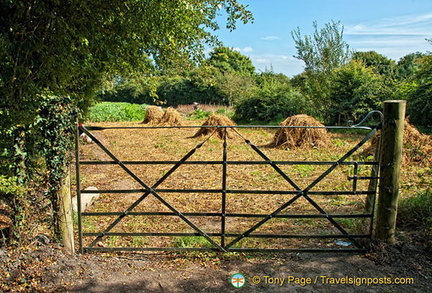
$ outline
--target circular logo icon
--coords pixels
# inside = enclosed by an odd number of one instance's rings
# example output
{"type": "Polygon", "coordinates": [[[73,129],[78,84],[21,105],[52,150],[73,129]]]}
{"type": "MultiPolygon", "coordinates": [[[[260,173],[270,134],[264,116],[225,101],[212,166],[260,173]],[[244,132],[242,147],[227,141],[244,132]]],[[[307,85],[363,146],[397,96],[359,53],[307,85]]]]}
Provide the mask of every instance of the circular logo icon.
{"type": "Polygon", "coordinates": [[[232,285],[236,288],[240,288],[244,286],[246,282],[246,280],[245,276],[239,273],[235,273],[237,274],[232,275],[230,281],[232,285]]]}

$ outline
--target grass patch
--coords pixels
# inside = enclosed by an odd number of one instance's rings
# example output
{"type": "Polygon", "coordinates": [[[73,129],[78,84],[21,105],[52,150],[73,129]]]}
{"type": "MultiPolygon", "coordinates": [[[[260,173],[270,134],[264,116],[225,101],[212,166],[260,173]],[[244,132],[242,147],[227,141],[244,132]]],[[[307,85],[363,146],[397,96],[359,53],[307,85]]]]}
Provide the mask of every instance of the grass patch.
{"type": "Polygon", "coordinates": [[[430,189],[420,193],[412,197],[402,198],[399,203],[397,224],[403,227],[424,230],[432,230],[432,190],[430,189]]]}
{"type": "Polygon", "coordinates": [[[89,109],[89,122],[108,122],[131,121],[139,121],[144,119],[146,105],[134,104],[119,102],[104,102],[97,104],[89,109]]]}
{"type": "Polygon", "coordinates": [[[207,239],[201,236],[186,236],[182,237],[176,237],[173,242],[173,246],[175,247],[182,248],[212,248],[213,246],[207,239]]]}

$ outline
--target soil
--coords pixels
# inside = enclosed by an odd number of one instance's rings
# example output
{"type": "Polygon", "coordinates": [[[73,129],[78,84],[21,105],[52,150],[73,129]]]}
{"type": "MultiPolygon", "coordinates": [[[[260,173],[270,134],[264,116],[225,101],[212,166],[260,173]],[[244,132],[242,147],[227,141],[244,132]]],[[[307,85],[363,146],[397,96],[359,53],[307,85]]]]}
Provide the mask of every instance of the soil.
{"type": "Polygon", "coordinates": [[[167,252],[127,253],[103,253],[69,254],[56,245],[30,245],[18,251],[0,250],[0,264],[2,268],[0,275],[0,292],[220,292],[381,292],[432,292],[432,258],[430,252],[420,240],[404,236],[405,241],[392,246],[382,247],[366,254],[328,253],[285,253],[281,254],[231,253],[196,252],[180,253],[167,252]],[[230,282],[231,276],[239,272],[245,276],[246,282],[242,288],[235,288],[230,282]],[[403,282],[407,284],[394,284],[390,282],[403,282]]]}

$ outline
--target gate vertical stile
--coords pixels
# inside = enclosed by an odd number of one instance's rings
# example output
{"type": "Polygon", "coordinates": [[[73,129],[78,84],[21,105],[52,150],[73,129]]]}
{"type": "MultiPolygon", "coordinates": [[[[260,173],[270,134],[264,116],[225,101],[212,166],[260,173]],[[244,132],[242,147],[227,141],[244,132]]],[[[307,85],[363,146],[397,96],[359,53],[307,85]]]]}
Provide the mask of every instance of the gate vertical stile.
{"type": "Polygon", "coordinates": [[[75,145],[75,161],[76,183],[76,192],[77,206],[78,228],[79,248],[79,252],[83,254],[83,236],[82,232],[81,203],[81,199],[80,166],[80,153],[79,155],[80,149],[79,150],[80,140],[79,142],[80,134],[80,125],[78,122],[78,118],[76,122],[75,145]]]}
{"type": "Polygon", "coordinates": [[[221,218],[221,247],[225,247],[225,242],[226,220],[226,199],[227,191],[226,193],[227,187],[227,134],[227,129],[225,126],[223,136],[223,151],[222,184],[222,197],[221,218]]]}

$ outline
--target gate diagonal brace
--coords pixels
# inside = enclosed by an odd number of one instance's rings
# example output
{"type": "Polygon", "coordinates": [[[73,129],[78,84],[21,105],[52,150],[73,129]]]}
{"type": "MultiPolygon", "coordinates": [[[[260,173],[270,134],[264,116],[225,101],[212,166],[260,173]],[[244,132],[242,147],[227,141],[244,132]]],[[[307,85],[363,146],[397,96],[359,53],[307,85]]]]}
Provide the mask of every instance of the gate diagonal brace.
{"type": "Polygon", "coordinates": [[[282,170],[263,153],[258,147],[254,145],[247,139],[241,135],[238,131],[234,129],[237,134],[255,151],[267,162],[288,182],[296,189],[299,193],[293,197],[270,214],[269,214],[263,219],[248,230],[225,246],[227,250],[242,239],[249,236],[253,232],[272,218],[277,215],[283,210],[289,206],[302,196],[319,212],[324,215],[325,215],[328,220],[358,248],[362,247],[351,235],[323,209],[312,199],[306,194],[329,174],[363,145],[379,130],[375,128],[355,146],[316,179],[307,187],[303,190],[300,189],[295,182],[290,179],[283,170],[282,170]]]}
{"type": "Polygon", "coordinates": [[[146,189],[146,192],[136,201],[121,215],[108,226],[89,246],[90,247],[94,246],[103,236],[111,230],[140,203],[150,194],[154,196],[169,209],[179,217],[202,236],[208,240],[214,247],[221,251],[226,252],[225,248],[224,248],[210,238],[210,236],[194,224],[186,217],[161,197],[155,190],[156,188],[187,160],[194,154],[197,149],[198,149],[212,137],[216,130],[203,141],[190,151],[179,161],[163,176],[151,187],[150,187],[145,183],[136,175],[110,151],[92,134],[83,126],[79,126],[79,129],[87,135],[114,161],[139,184],[146,189]]]}

